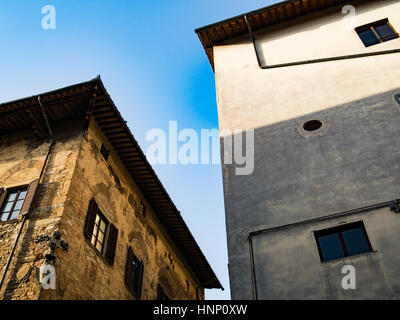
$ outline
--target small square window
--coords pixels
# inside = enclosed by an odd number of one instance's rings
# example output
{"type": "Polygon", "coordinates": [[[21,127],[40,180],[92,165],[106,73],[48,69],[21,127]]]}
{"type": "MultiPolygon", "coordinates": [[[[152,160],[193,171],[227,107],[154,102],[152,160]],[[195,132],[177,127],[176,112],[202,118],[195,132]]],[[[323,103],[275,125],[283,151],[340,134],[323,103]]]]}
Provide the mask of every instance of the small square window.
{"type": "Polygon", "coordinates": [[[107,162],[109,156],[110,150],[106,148],[104,144],[101,145],[100,153],[107,162]]]}
{"type": "Polygon", "coordinates": [[[365,25],[358,27],[355,29],[360,38],[366,47],[367,47],[387,41],[398,38],[399,36],[389,22],[387,18],[382,20],[378,21],[365,25]]]}
{"type": "Polygon", "coordinates": [[[4,201],[1,210],[1,221],[5,221],[17,219],[18,217],[26,196],[27,190],[26,186],[22,188],[8,190],[4,201]]]}
{"type": "Polygon", "coordinates": [[[363,253],[372,251],[370,243],[363,223],[361,222],[357,222],[314,232],[316,239],[320,256],[322,262],[363,253]]]}

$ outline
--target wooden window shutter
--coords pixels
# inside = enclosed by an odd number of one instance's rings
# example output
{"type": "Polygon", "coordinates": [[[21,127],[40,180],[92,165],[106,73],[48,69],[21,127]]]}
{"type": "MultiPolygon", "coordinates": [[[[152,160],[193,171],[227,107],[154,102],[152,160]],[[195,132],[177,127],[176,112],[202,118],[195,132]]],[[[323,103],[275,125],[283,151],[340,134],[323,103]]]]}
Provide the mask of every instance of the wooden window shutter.
{"type": "Polygon", "coordinates": [[[98,206],[93,197],[90,201],[88,209],[86,218],[84,231],[85,235],[89,240],[91,239],[94,227],[96,216],[98,210],[98,206]]]}
{"type": "Polygon", "coordinates": [[[118,236],[118,229],[112,224],[110,224],[109,227],[109,231],[107,245],[105,256],[106,259],[112,266],[114,262],[116,248],[118,236]]]}
{"type": "Polygon", "coordinates": [[[39,179],[37,179],[29,183],[26,196],[20,212],[20,215],[25,215],[29,213],[35,195],[39,184],[39,179]]]}
{"type": "Polygon", "coordinates": [[[129,245],[128,250],[126,263],[125,274],[125,283],[130,287],[132,286],[133,278],[134,264],[133,266],[134,254],[132,249],[129,245]]]}

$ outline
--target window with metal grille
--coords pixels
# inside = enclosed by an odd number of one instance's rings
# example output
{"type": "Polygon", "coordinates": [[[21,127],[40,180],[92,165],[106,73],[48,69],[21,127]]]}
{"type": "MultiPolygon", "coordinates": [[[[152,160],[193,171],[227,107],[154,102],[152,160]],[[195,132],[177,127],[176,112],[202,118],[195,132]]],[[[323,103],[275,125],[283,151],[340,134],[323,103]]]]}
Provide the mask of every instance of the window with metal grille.
{"type": "Polygon", "coordinates": [[[23,187],[23,188],[7,190],[7,193],[1,209],[1,221],[5,221],[17,219],[18,217],[26,196],[27,191],[27,187],[23,187]]]}
{"type": "Polygon", "coordinates": [[[387,41],[398,38],[399,34],[395,31],[393,27],[389,22],[387,18],[382,20],[381,20],[365,25],[355,28],[355,30],[366,47],[367,47],[387,41]]]}
{"type": "Polygon", "coordinates": [[[363,221],[357,222],[314,232],[317,243],[320,256],[322,262],[331,260],[355,255],[366,252],[373,251],[365,229],[363,221]]]}

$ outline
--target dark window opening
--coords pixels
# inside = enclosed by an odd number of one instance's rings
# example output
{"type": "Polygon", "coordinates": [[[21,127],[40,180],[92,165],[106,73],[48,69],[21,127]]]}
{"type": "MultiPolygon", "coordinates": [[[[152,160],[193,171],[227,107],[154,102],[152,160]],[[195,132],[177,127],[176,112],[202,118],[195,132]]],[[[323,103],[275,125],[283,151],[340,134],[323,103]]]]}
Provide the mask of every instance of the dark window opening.
{"type": "Polygon", "coordinates": [[[170,300],[160,285],[158,285],[157,292],[157,300],[170,300]]]}
{"type": "Polygon", "coordinates": [[[107,161],[109,156],[110,150],[106,148],[104,144],[102,144],[101,147],[100,152],[104,159],[107,161]]]}
{"type": "Polygon", "coordinates": [[[139,211],[142,215],[143,216],[145,217],[146,215],[146,207],[143,201],[140,202],[139,211]]]}
{"type": "Polygon", "coordinates": [[[360,38],[366,47],[367,47],[387,41],[398,38],[399,36],[392,26],[389,22],[387,18],[382,20],[381,20],[365,25],[358,27],[355,29],[360,38]]]}
{"type": "Polygon", "coordinates": [[[322,122],[318,120],[311,120],[304,123],[303,128],[306,131],[313,131],[317,130],[322,126],[322,122]]]}
{"type": "Polygon", "coordinates": [[[125,282],[129,289],[134,295],[138,299],[140,299],[141,293],[142,284],[144,267],[142,262],[136,257],[131,247],[129,247],[127,257],[125,275],[125,282]]]}
{"type": "Polygon", "coordinates": [[[357,222],[323,230],[314,232],[316,239],[320,256],[322,262],[345,257],[356,255],[358,254],[373,251],[369,241],[363,222],[357,222]]]}
{"type": "Polygon", "coordinates": [[[8,190],[1,210],[1,221],[7,221],[17,219],[18,217],[26,196],[27,192],[27,189],[28,188],[24,187],[19,189],[14,189],[8,190]]]}

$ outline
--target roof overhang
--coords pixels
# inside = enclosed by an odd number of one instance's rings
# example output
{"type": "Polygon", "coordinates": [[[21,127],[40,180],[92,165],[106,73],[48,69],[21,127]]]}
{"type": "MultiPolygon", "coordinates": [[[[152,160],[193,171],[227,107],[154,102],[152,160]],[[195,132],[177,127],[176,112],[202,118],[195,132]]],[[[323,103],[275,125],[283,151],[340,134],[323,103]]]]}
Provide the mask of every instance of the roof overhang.
{"type": "Polygon", "coordinates": [[[93,107],[89,112],[105,135],[134,180],[137,184],[182,255],[204,288],[223,288],[190,231],[180,213],[166,191],[128,127],[105,88],[99,76],[98,77],[92,80],[38,95],[0,104],[0,135],[23,130],[33,130],[40,136],[40,129],[43,125],[43,118],[38,100],[39,95],[50,123],[75,118],[83,118],[88,115],[89,105],[93,107]]]}
{"type": "Polygon", "coordinates": [[[237,37],[249,33],[248,27],[244,18],[247,17],[251,30],[254,31],[305,15],[334,6],[353,1],[345,0],[287,0],[256,10],[245,13],[225,20],[202,27],[195,30],[205,50],[212,68],[214,68],[213,46],[220,44],[229,39],[237,37]]]}

